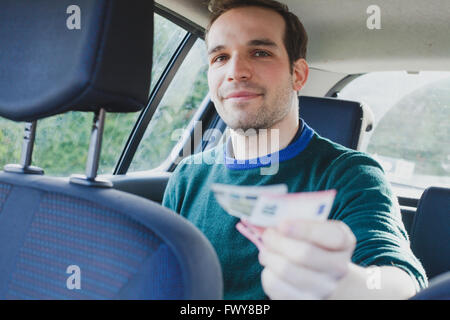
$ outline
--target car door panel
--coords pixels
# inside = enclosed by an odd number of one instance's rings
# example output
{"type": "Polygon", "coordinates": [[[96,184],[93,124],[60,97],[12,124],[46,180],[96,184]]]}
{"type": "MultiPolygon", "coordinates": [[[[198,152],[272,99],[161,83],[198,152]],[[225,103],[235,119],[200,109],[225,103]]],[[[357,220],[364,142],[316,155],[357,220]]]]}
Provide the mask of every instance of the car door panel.
{"type": "Polygon", "coordinates": [[[171,174],[170,172],[159,172],[157,173],[153,173],[145,176],[123,175],[118,175],[112,176],[108,179],[113,182],[114,188],[118,190],[134,194],[159,203],[161,203],[163,198],[164,192],[171,174]]]}

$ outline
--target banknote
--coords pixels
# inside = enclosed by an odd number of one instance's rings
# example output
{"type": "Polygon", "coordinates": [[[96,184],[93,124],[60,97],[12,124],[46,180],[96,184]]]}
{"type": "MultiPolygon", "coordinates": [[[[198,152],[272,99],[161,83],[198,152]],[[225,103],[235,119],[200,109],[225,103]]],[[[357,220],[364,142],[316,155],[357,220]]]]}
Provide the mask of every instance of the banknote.
{"type": "Polygon", "coordinates": [[[227,213],[238,218],[248,218],[251,216],[256,203],[259,197],[264,194],[279,195],[287,193],[288,189],[285,184],[270,185],[264,186],[241,186],[221,184],[212,184],[211,188],[217,201],[227,213]]]}
{"type": "Polygon", "coordinates": [[[262,235],[262,234],[266,228],[262,227],[257,227],[249,223],[245,220],[240,220],[235,226],[237,230],[254,244],[260,251],[263,246],[262,235]]]}
{"type": "Polygon", "coordinates": [[[251,225],[262,227],[268,227],[278,225],[283,219],[292,218],[310,219],[321,220],[326,220],[331,210],[336,194],[336,190],[327,190],[325,191],[291,193],[282,195],[278,194],[264,194],[259,197],[255,204],[251,213],[246,219],[251,225]]]}
{"type": "Polygon", "coordinates": [[[262,186],[242,186],[219,184],[213,184],[211,187],[218,202],[227,213],[238,218],[244,219],[248,222],[256,226],[261,226],[265,227],[277,224],[279,220],[288,217],[297,217],[311,219],[326,219],[331,209],[336,194],[336,190],[331,190],[312,192],[287,193],[288,190],[285,184],[262,186]]]}
{"type": "Polygon", "coordinates": [[[256,245],[257,249],[261,249],[263,245],[262,238],[262,234],[267,227],[276,226],[282,219],[293,218],[322,220],[326,220],[333,204],[336,193],[335,189],[326,191],[312,192],[293,193],[282,195],[268,194],[264,194],[259,197],[249,217],[243,218],[236,225],[236,229],[243,235],[256,245]]]}

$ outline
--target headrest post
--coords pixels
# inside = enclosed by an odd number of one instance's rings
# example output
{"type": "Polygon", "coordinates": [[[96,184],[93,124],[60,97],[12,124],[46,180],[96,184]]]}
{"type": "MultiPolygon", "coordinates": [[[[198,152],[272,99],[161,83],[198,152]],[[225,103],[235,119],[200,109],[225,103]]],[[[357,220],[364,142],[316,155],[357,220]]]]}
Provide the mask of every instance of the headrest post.
{"type": "Polygon", "coordinates": [[[95,112],[92,129],[87,161],[86,166],[86,178],[91,180],[95,180],[97,174],[100,157],[101,148],[103,131],[105,119],[105,114],[106,114],[104,109],[100,109],[99,111],[95,112]]]}
{"type": "Polygon", "coordinates": [[[32,160],[32,155],[34,146],[35,138],[36,133],[37,121],[25,123],[24,134],[23,138],[20,164],[9,164],[4,167],[4,171],[13,173],[32,174],[37,174],[41,175],[45,173],[42,168],[31,166],[32,160]]]}
{"type": "Polygon", "coordinates": [[[27,167],[31,165],[32,160],[32,156],[34,145],[35,137],[36,133],[37,121],[35,121],[31,122],[25,123],[24,136],[22,146],[21,160],[20,163],[22,166],[27,167]]]}
{"type": "Polygon", "coordinates": [[[101,108],[100,110],[95,112],[91,134],[90,143],[89,147],[87,160],[86,165],[86,176],[74,175],[70,176],[70,182],[72,183],[95,187],[112,187],[112,183],[107,180],[97,178],[97,173],[99,164],[101,149],[103,132],[106,114],[105,109],[101,108]]]}

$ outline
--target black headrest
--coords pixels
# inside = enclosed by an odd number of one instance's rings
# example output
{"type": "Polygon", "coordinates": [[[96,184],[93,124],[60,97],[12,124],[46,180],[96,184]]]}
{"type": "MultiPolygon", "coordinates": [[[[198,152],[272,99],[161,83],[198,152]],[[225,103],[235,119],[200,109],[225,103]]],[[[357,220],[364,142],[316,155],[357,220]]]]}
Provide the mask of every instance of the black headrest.
{"type": "Polygon", "coordinates": [[[72,110],[93,111],[103,108],[110,112],[132,112],[143,108],[147,102],[151,73],[153,36],[153,0],[130,0],[1,0],[0,5],[0,116],[18,121],[31,121],[72,110]]]}

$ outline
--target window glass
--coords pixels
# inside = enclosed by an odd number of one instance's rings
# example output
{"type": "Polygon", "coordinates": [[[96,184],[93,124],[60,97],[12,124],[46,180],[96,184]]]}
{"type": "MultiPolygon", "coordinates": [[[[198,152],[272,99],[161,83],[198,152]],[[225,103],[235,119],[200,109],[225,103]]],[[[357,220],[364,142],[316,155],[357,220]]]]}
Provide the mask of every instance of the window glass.
{"type": "MultiPolygon", "coordinates": [[[[65,114],[59,115],[38,121],[33,158],[33,165],[43,168],[46,174],[56,176],[67,176],[71,174],[84,174],[93,118],[93,113],[69,112],[65,114]]],[[[119,113],[107,113],[104,131],[101,156],[98,174],[112,173],[140,112],[123,114],[119,113]]],[[[155,15],[155,28],[152,77],[151,84],[153,88],[176,49],[187,32],[183,29],[159,15],[155,15]]],[[[24,127],[24,123],[18,123],[0,118],[0,167],[8,163],[18,163],[20,159],[21,147],[24,127]]]]}
{"type": "Polygon", "coordinates": [[[0,171],[5,164],[12,163],[16,163],[20,160],[21,146],[21,140],[23,136],[24,124],[14,122],[0,117],[0,171]]]}
{"type": "Polygon", "coordinates": [[[71,174],[84,174],[90,139],[90,132],[94,115],[93,113],[75,112],[69,112],[64,114],[58,115],[38,121],[37,124],[36,139],[33,156],[33,164],[42,168],[46,174],[54,176],[68,176],[71,174]]]}
{"type": "Polygon", "coordinates": [[[374,130],[364,138],[362,150],[370,154],[380,162],[398,195],[418,198],[427,186],[439,186],[450,187],[450,72],[423,72],[417,73],[395,72],[377,72],[364,75],[349,83],[339,94],[339,98],[348,99],[364,102],[373,110],[375,123],[374,130]]]}
{"type": "Polygon", "coordinates": [[[168,158],[173,148],[178,142],[180,135],[175,133],[186,128],[192,119],[195,113],[208,92],[207,73],[208,66],[206,52],[206,48],[203,40],[198,39],[182,64],[167,90],[146,130],[143,138],[139,146],[129,169],[129,172],[147,170],[155,168],[168,158]]]}
{"type": "Polygon", "coordinates": [[[154,36],[153,57],[152,75],[151,88],[150,92],[154,87],[158,79],[160,78],[170,59],[173,55],[187,33],[188,32],[165,18],[155,14],[154,24],[155,28],[154,36]]]}

